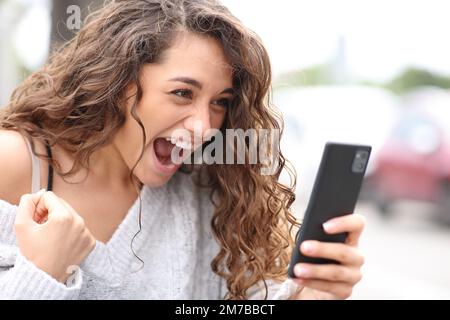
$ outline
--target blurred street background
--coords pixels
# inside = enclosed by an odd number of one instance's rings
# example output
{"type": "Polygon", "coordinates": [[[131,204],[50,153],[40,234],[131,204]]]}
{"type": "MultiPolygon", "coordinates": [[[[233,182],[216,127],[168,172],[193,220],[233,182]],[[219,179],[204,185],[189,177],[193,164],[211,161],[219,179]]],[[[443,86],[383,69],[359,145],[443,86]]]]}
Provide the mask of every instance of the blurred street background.
{"type": "MultiPolygon", "coordinates": [[[[285,128],[281,149],[297,170],[297,189],[296,214],[301,217],[307,204],[324,145],[327,141],[368,144],[374,147],[356,212],[367,217],[367,227],[361,242],[366,258],[363,279],[354,292],[353,299],[450,299],[450,44],[448,40],[450,3],[444,0],[391,1],[345,0],[340,1],[310,0],[221,0],[236,16],[259,35],[267,47],[273,65],[274,79],[273,102],[284,114],[285,128]]],[[[14,87],[45,62],[50,48],[71,37],[77,30],[68,28],[68,21],[77,11],[67,9],[72,5],[79,6],[82,20],[89,11],[101,6],[103,1],[27,0],[0,0],[0,106],[5,106],[14,87]]]]}

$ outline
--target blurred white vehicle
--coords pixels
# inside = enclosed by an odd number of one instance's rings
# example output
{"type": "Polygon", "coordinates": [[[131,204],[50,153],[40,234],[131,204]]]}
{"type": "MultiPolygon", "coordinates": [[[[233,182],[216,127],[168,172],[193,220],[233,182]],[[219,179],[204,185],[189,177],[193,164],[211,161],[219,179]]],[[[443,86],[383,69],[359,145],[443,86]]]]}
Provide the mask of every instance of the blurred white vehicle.
{"type": "Polygon", "coordinates": [[[432,119],[442,129],[444,134],[450,137],[450,90],[446,90],[435,87],[420,87],[406,94],[404,100],[405,107],[409,110],[414,110],[415,112],[419,112],[432,119]]]}
{"type": "MultiPolygon", "coordinates": [[[[399,101],[396,96],[385,90],[377,88],[360,86],[319,86],[313,87],[282,89],[275,91],[273,102],[283,114],[285,129],[281,143],[281,149],[287,159],[291,161],[297,172],[297,197],[301,201],[297,201],[297,207],[306,205],[306,201],[310,194],[325,143],[329,141],[334,142],[372,145],[372,154],[375,155],[384,142],[390,131],[399,108],[399,101]]],[[[282,175],[282,181],[288,182],[286,175],[282,175]]],[[[369,161],[368,174],[372,169],[369,161]]]]}

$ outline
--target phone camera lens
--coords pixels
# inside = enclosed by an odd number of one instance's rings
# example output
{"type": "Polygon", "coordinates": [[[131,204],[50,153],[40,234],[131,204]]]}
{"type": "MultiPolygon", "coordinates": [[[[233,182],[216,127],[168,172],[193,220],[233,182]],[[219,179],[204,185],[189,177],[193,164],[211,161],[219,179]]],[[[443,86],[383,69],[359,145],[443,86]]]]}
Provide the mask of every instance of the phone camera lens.
{"type": "Polygon", "coordinates": [[[360,173],[364,172],[365,167],[367,162],[368,156],[368,152],[364,150],[360,150],[356,152],[352,167],[352,172],[356,173],[360,173]]]}

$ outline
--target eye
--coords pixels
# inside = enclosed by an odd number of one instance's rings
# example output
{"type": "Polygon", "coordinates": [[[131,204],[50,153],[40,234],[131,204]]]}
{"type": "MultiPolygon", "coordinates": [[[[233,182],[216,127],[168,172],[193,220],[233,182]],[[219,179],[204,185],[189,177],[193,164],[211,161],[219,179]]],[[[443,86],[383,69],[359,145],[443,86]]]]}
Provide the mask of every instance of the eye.
{"type": "Polygon", "coordinates": [[[221,99],[219,99],[215,101],[213,101],[213,104],[226,108],[229,108],[231,104],[231,99],[223,98],[221,99]]]}
{"type": "Polygon", "coordinates": [[[193,97],[193,92],[191,90],[187,89],[180,89],[170,92],[174,95],[181,98],[192,99],[193,97]]]}

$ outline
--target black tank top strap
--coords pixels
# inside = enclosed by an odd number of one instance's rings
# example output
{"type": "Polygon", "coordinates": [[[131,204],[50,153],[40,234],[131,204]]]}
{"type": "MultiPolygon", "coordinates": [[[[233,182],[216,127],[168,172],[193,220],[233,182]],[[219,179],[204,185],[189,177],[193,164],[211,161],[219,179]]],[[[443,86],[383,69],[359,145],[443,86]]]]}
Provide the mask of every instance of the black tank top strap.
{"type": "MultiPolygon", "coordinates": [[[[49,161],[48,172],[47,191],[52,191],[53,187],[53,167],[51,163],[49,161]]],[[[50,145],[47,139],[46,142],[46,149],[47,155],[51,160],[52,158],[52,153],[50,145]]]]}

